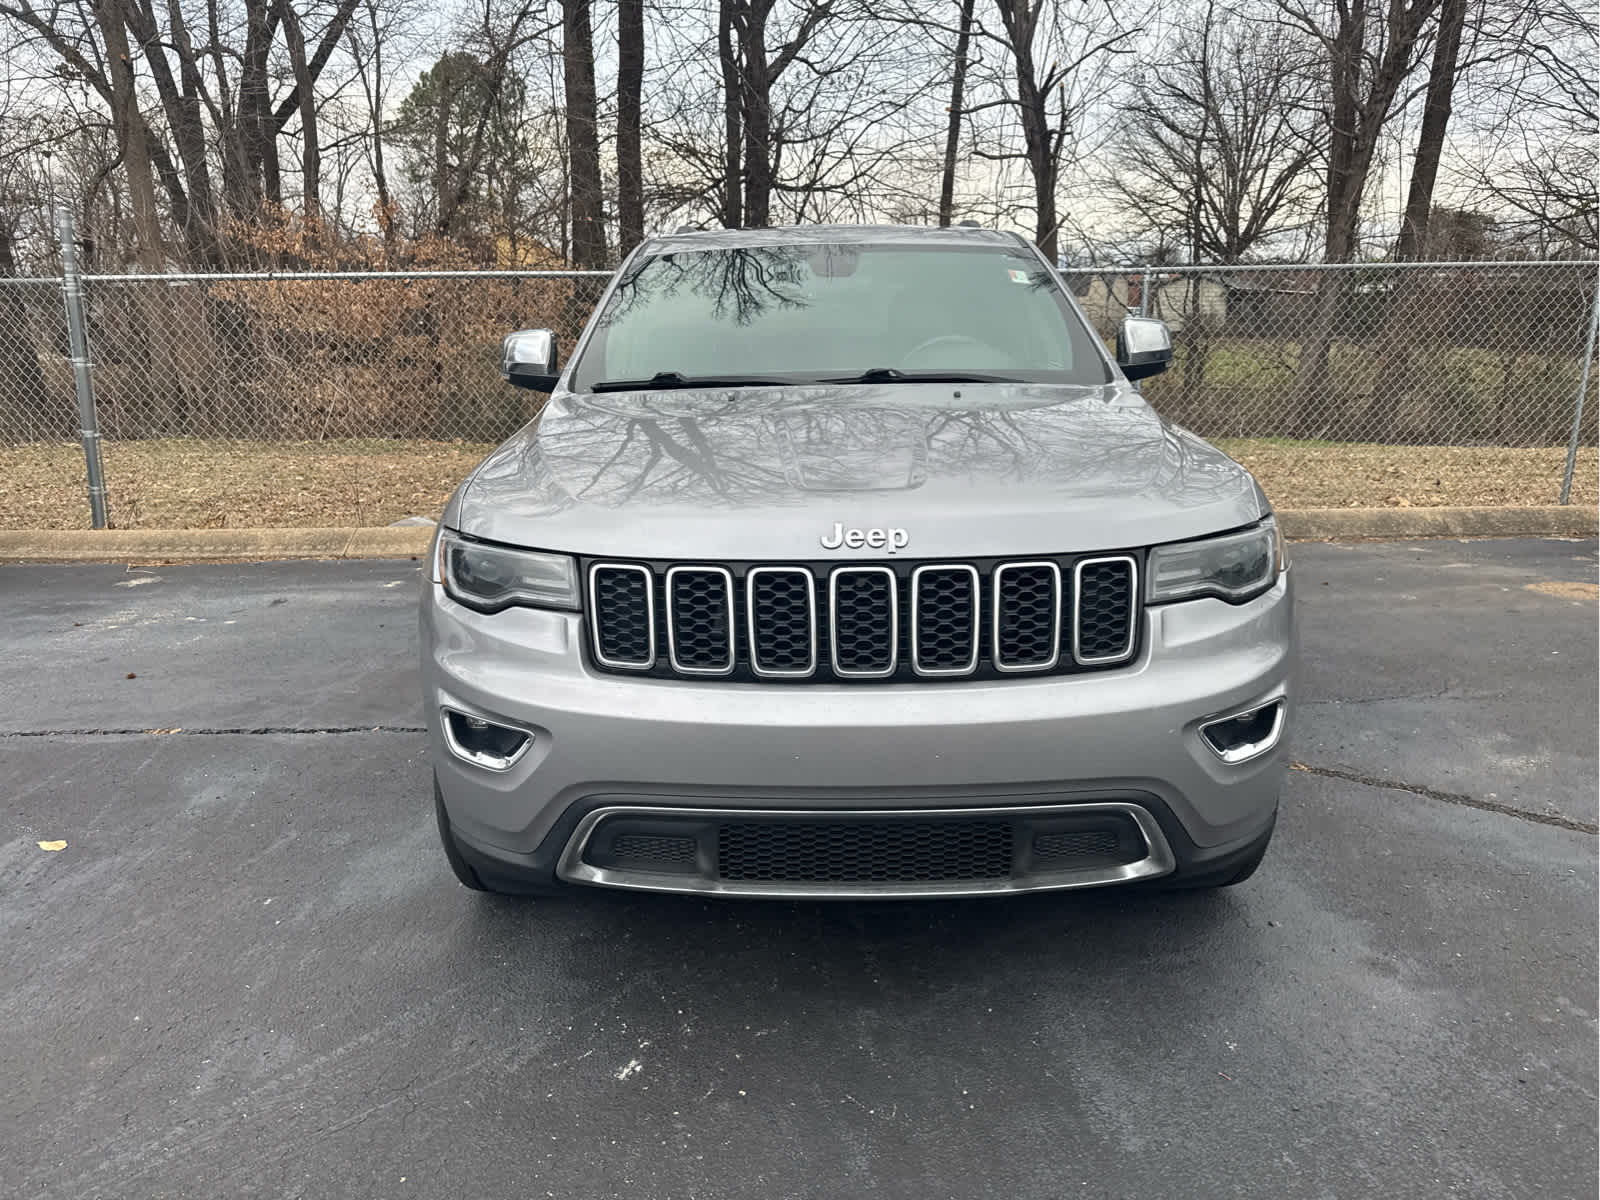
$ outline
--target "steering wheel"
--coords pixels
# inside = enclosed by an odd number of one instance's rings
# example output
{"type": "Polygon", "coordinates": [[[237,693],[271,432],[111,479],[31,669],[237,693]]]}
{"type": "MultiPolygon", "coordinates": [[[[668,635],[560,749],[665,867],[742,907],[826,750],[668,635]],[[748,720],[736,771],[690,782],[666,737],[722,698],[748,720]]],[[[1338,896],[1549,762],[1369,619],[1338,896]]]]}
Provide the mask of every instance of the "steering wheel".
{"type": "Polygon", "coordinates": [[[924,341],[904,354],[899,362],[903,368],[918,365],[912,361],[926,352],[932,350],[948,348],[953,350],[960,349],[977,352],[979,362],[955,364],[969,367],[982,364],[984,359],[992,359],[996,353],[996,348],[979,339],[967,335],[949,334],[934,337],[924,341]]]}

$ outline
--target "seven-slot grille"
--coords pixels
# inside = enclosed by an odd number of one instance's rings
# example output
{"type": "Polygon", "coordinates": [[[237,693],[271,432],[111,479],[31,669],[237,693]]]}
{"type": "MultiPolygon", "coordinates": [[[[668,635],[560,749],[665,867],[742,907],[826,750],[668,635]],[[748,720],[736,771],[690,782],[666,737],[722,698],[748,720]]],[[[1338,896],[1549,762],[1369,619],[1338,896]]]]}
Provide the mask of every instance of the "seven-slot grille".
{"type": "Polygon", "coordinates": [[[1080,558],[884,565],[823,563],[738,565],[595,562],[587,567],[589,644],[596,664],[605,670],[662,677],[718,676],[761,681],[859,681],[1020,676],[1081,671],[1127,663],[1136,653],[1139,627],[1138,560],[1130,554],[1080,558]]]}

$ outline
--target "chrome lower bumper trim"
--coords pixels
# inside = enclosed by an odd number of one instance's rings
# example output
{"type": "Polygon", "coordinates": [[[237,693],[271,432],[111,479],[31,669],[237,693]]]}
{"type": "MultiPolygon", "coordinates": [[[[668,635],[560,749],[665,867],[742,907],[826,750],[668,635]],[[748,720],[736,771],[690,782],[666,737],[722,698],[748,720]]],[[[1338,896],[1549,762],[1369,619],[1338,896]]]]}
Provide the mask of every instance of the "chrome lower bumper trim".
{"type": "Polygon", "coordinates": [[[567,842],[557,866],[557,875],[566,882],[632,890],[778,899],[918,899],[989,896],[1101,886],[1164,876],[1175,868],[1175,858],[1155,818],[1140,804],[1124,801],[1098,801],[1075,804],[919,809],[859,810],[718,808],[620,805],[597,808],[582,819],[567,842]],[[1097,868],[1043,872],[1020,878],[904,883],[793,883],[727,881],[702,877],[597,867],[583,860],[590,839],[602,821],[614,816],[781,821],[785,819],[855,821],[1070,815],[1112,813],[1133,820],[1145,841],[1147,854],[1136,861],[1097,868]]]}

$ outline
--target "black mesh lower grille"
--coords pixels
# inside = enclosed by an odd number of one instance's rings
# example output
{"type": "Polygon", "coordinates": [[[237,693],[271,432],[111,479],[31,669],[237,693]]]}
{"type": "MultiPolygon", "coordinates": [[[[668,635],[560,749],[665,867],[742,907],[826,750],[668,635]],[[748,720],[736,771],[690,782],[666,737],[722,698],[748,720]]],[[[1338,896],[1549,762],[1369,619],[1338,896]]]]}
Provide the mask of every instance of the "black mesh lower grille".
{"type": "Polygon", "coordinates": [[[614,567],[600,566],[593,571],[591,597],[596,633],[596,644],[600,658],[610,665],[640,667],[652,666],[652,576],[648,570],[631,567],[614,567]]]}
{"type": "Polygon", "coordinates": [[[888,674],[893,668],[897,653],[896,613],[896,584],[893,573],[874,568],[834,572],[832,588],[832,632],[835,669],[842,675],[888,674]]]}
{"type": "Polygon", "coordinates": [[[729,576],[718,568],[679,568],[669,573],[668,602],[670,606],[672,651],[675,665],[682,671],[726,672],[733,668],[733,653],[731,610],[731,584],[729,576]]]}
{"type": "Polygon", "coordinates": [[[805,883],[929,883],[945,881],[1006,879],[1012,873],[1012,826],[1006,821],[904,821],[886,822],[728,822],[718,828],[718,875],[729,881],[805,883]]]}
{"type": "Polygon", "coordinates": [[[1082,659],[1121,658],[1130,652],[1133,638],[1134,566],[1128,558],[1087,561],[1078,568],[1077,611],[1076,616],[1078,633],[1077,654],[1082,659]]]}
{"type": "Polygon", "coordinates": [[[996,622],[995,655],[997,664],[1005,668],[1042,668],[1051,664],[1058,655],[1059,569],[1047,563],[1001,567],[996,574],[996,622]]]}

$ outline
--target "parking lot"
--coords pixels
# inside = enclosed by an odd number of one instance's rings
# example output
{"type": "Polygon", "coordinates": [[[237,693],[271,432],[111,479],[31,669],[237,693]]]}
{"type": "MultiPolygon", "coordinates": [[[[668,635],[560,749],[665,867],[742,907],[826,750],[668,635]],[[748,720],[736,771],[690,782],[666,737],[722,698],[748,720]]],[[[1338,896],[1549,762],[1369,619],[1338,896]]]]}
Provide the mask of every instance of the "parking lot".
{"type": "Polygon", "coordinates": [[[456,885],[437,849],[414,677],[416,562],[0,568],[0,813],[0,1194],[20,1197],[297,1196],[812,1197],[1593,1196],[1596,1164],[1596,555],[1593,541],[1438,542],[1295,546],[1305,664],[1301,718],[1273,851],[1252,882],[1219,894],[1089,893],[933,904],[749,904],[583,891],[549,902],[478,897],[456,885]]]}

